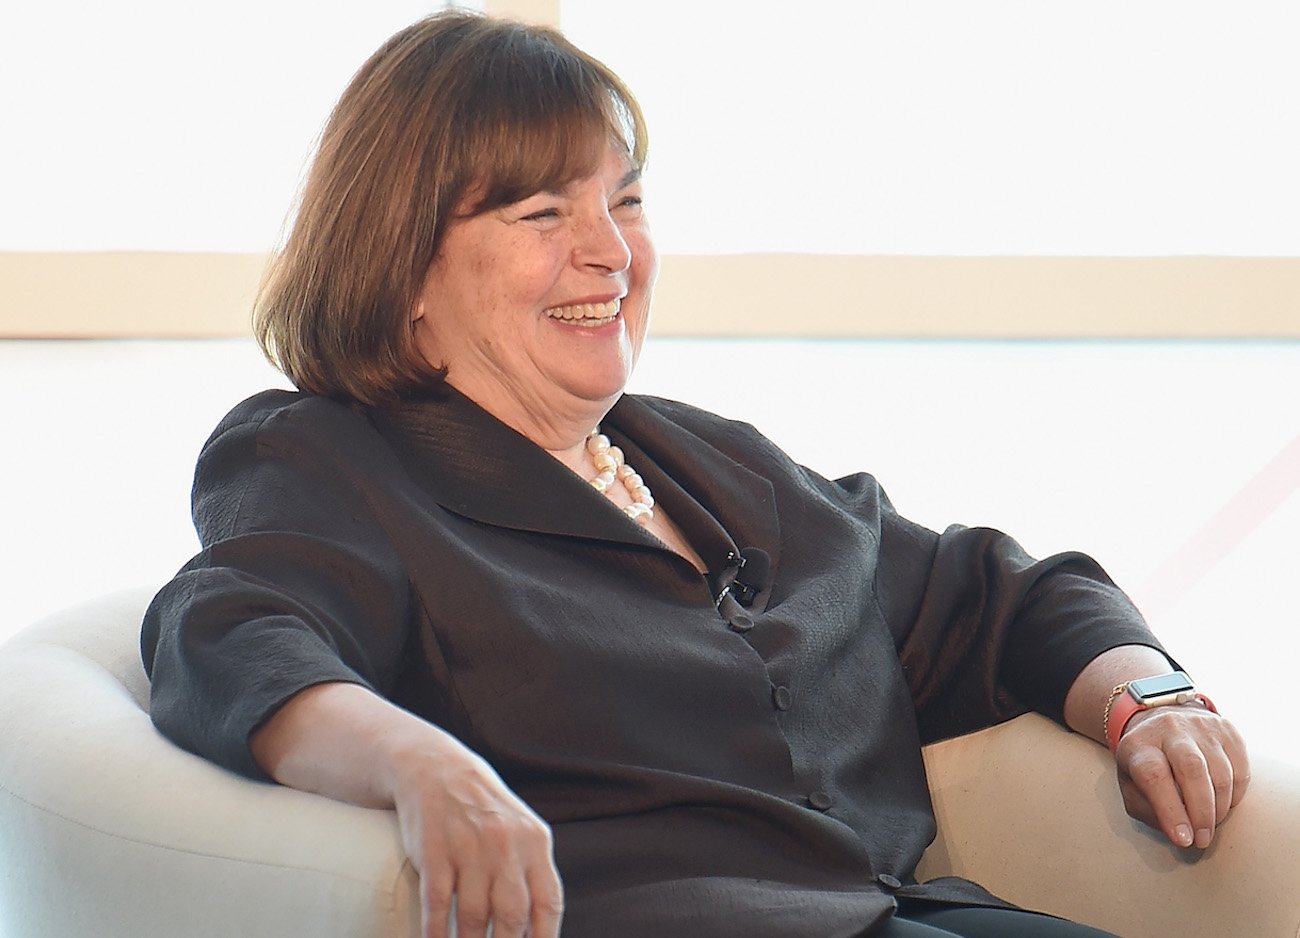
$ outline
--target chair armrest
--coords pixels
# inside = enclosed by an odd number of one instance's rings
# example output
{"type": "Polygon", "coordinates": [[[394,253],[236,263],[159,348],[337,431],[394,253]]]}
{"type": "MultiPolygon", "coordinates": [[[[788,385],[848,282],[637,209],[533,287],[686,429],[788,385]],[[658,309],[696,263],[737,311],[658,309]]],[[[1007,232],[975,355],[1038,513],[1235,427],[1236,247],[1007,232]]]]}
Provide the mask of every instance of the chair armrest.
{"type": "Polygon", "coordinates": [[[1010,901],[1098,926],[1129,938],[1220,938],[1234,934],[1261,938],[1296,938],[1300,933],[1300,768],[1266,758],[1253,758],[1251,788],[1206,851],[1173,849],[1157,832],[1129,818],[1123,811],[1110,754],[1102,747],[1035,714],[987,730],[927,747],[924,753],[940,832],[918,869],[919,878],[956,874],[976,881],[1010,901]]]}
{"type": "Polygon", "coordinates": [[[282,938],[286,935],[411,938],[419,934],[415,876],[404,858],[393,812],[368,810],[236,776],[180,750],[158,734],[138,698],[148,691],[133,639],[149,593],[120,594],[58,614],[20,634],[0,649],[0,934],[38,938],[91,934],[108,938],[282,938]]]}

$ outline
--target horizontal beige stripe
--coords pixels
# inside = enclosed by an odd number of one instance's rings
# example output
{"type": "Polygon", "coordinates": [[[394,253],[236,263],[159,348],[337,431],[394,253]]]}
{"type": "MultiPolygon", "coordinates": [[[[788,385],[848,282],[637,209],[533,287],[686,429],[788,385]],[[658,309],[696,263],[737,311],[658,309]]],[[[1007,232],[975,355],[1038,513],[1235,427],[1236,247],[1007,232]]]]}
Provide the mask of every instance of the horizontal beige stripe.
{"type": "Polygon", "coordinates": [[[526,22],[555,26],[560,24],[560,12],[561,0],[484,0],[482,8],[484,12],[496,16],[520,20],[526,22]]]}
{"type": "Polygon", "coordinates": [[[687,335],[933,336],[1015,337],[1300,337],[1300,258],[1171,257],[1167,258],[747,255],[718,257],[684,256],[666,259],[656,299],[656,331],[687,335]]]}
{"type": "Polygon", "coordinates": [[[250,319],[252,304],[266,260],[265,254],[243,254],[135,252],[75,253],[32,253],[0,252],[0,337],[213,337],[251,334],[250,319]]]}
{"type": "MultiPolygon", "coordinates": [[[[666,256],[656,295],[654,333],[661,336],[1044,337],[1111,337],[1300,338],[1300,258],[884,257],[880,256],[771,255],[666,256]]],[[[0,337],[193,337],[247,335],[250,307],[266,258],[250,254],[0,252],[0,337]]]]}

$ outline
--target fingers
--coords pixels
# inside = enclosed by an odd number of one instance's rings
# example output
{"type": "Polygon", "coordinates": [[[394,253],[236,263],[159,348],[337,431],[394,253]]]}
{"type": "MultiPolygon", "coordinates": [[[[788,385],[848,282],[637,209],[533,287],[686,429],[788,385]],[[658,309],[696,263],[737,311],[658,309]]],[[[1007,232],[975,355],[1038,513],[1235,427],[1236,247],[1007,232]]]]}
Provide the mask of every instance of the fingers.
{"type": "Polygon", "coordinates": [[[1244,740],[1239,731],[1232,724],[1226,723],[1223,741],[1223,750],[1232,768],[1233,789],[1229,807],[1235,807],[1243,798],[1249,786],[1251,775],[1250,764],[1244,740]]]}
{"type": "Polygon", "coordinates": [[[456,886],[456,907],[457,938],[485,938],[489,933],[495,938],[522,938],[527,935],[532,918],[532,900],[525,878],[516,870],[510,869],[490,878],[482,867],[466,869],[456,886]]]}
{"type": "Polygon", "coordinates": [[[524,805],[512,799],[502,803],[497,810],[476,817],[473,824],[463,824],[451,839],[450,852],[457,869],[456,894],[458,937],[482,938],[491,926],[492,938],[557,938],[563,903],[559,877],[554,865],[550,828],[524,805]]]}
{"type": "Polygon", "coordinates": [[[512,871],[511,875],[502,877],[494,881],[491,891],[491,908],[490,917],[494,927],[493,934],[508,938],[523,938],[531,921],[532,901],[528,887],[522,875],[517,871],[512,871]]]}
{"type": "Polygon", "coordinates": [[[1250,775],[1244,745],[1233,727],[1216,715],[1203,711],[1169,707],[1153,712],[1124,734],[1115,755],[1126,809],[1135,818],[1159,828],[1175,846],[1206,848],[1212,842],[1216,829],[1243,795],[1250,775]]]}
{"type": "Polygon", "coordinates": [[[1237,782],[1231,761],[1222,749],[1215,749],[1202,754],[1212,793],[1214,813],[1213,820],[1215,825],[1221,824],[1226,820],[1229,810],[1233,805],[1237,782]]]}
{"type": "Polygon", "coordinates": [[[432,772],[404,773],[395,802],[405,849],[421,878],[421,903],[425,938],[487,938],[558,938],[563,902],[559,876],[554,863],[550,827],[513,793],[484,761],[469,753],[460,757],[444,753],[432,772]]]}
{"type": "MultiPolygon", "coordinates": [[[[1194,829],[1176,782],[1170,763],[1159,748],[1149,747],[1138,748],[1121,765],[1121,788],[1124,795],[1126,810],[1133,816],[1161,830],[1170,842],[1181,847],[1191,846],[1194,841],[1194,829]]],[[[1117,758],[1124,751],[1121,745],[1117,758]]]]}
{"type": "Polygon", "coordinates": [[[549,864],[545,869],[535,869],[530,880],[530,890],[533,900],[530,938],[558,938],[564,909],[563,892],[561,882],[553,864],[549,864]]]}
{"type": "MultiPolygon", "coordinates": [[[[1206,753],[1192,740],[1181,737],[1167,743],[1164,749],[1172,767],[1176,791],[1175,795],[1181,793],[1181,799],[1194,834],[1192,844],[1202,849],[1207,848],[1213,837],[1218,818],[1216,784],[1211,774],[1206,753]]],[[[1230,774],[1222,783],[1227,787],[1229,798],[1224,799],[1225,809],[1229,803],[1232,782],[1230,774]]],[[[1226,766],[1228,760],[1221,758],[1221,752],[1217,752],[1219,762],[1226,766]]]]}
{"type": "Polygon", "coordinates": [[[436,833],[425,840],[421,859],[412,858],[421,873],[422,914],[427,938],[487,938],[558,938],[563,910],[563,893],[558,873],[553,863],[550,828],[530,813],[522,819],[498,817],[490,823],[465,827],[445,839],[436,833]],[[455,932],[449,930],[449,923],[455,923],[455,932]]]}
{"type": "Polygon", "coordinates": [[[448,864],[434,865],[426,861],[425,868],[420,871],[421,891],[421,913],[426,938],[450,938],[450,925],[455,906],[453,899],[454,891],[454,873],[448,864]]]}

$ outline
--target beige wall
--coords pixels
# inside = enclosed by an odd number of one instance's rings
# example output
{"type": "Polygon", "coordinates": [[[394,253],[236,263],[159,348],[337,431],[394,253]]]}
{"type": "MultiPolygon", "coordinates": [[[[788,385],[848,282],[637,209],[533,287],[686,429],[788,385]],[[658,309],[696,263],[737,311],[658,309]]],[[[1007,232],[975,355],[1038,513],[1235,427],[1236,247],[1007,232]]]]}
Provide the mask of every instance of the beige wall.
{"type": "MultiPolygon", "coordinates": [[[[654,331],[656,335],[1086,337],[1300,337],[1300,258],[1207,258],[877,257],[798,255],[666,256],[656,297],[654,331]]],[[[247,336],[249,311],[264,262],[262,255],[159,253],[0,253],[0,337],[247,336]]]]}
{"type": "Polygon", "coordinates": [[[484,11],[492,15],[515,18],[528,22],[558,26],[560,22],[560,14],[561,0],[485,0],[483,7],[484,11]]]}

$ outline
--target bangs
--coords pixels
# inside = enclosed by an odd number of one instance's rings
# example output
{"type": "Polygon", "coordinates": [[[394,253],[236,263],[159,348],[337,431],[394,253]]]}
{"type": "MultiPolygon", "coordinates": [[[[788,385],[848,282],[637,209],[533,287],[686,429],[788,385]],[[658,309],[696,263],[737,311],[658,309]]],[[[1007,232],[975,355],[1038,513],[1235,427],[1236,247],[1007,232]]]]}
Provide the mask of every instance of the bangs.
{"type": "Polygon", "coordinates": [[[615,75],[560,39],[561,46],[549,42],[537,49],[536,37],[524,36],[524,50],[511,43],[501,50],[499,68],[482,68],[461,120],[466,132],[460,176],[466,193],[473,193],[469,214],[482,213],[545,191],[557,191],[599,169],[611,144],[625,155],[632,169],[643,170],[646,153],[645,124],[637,104],[615,75]]]}

